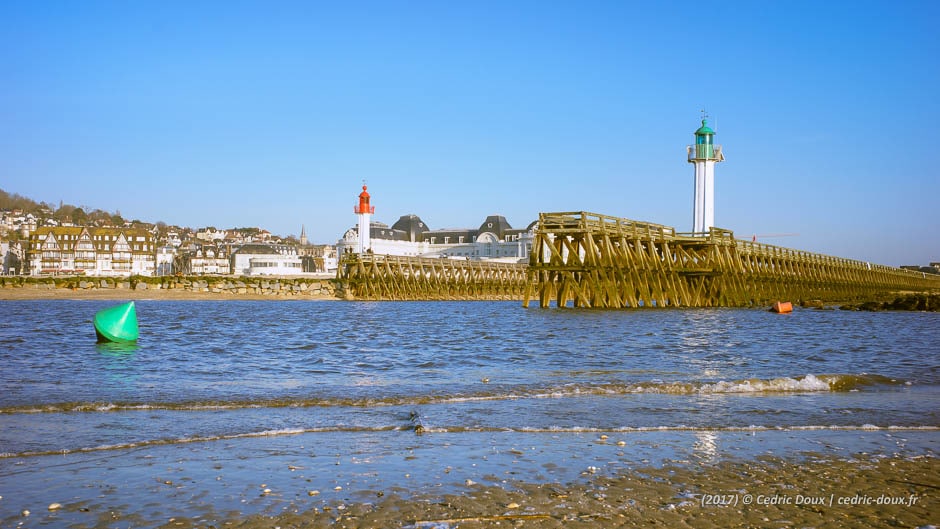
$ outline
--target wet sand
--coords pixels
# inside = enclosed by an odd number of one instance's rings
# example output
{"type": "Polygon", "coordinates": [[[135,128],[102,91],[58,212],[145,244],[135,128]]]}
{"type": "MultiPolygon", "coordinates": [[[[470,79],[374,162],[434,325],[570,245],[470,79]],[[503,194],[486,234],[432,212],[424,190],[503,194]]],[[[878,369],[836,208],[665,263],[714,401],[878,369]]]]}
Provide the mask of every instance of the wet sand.
{"type": "Polygon", "coordinates": [[[940,462],[936,429],[875,431],[649,432],[597,434],[540,434],[505,432],[418,435],[407,431],[362,433],[320,432],[292,435],[266,435],[102,450],[36,457],[0,459],[0,526],[187,528],[407,528],[411,529],[676,527],[701,528],[747,527],[776,528],[895,527],[928,528],[940,524],[940,462]],[[695,443],[710,436],[713,445],[695,443]]]}
{"type": "MultiPolygon", "coordinates": [[[[587,483],[566,485],[545,483],[512,482],[498,485],[468,485],[466,493],[403,499],[393,493],[376,492],[375,502],[337,503],[305,512],[227,520],[219,526],[252,529],[279,527],[339,528],[404,527],[420,529],[512,527],[555,528],[669,527],[673,528],[786,527],[842,528],[847,527],[930,527],[940,523],[940,461],[928,457],[912,459],[878,459],[867,461],[820,461],[796,463],[767,456],[751,462],[726,462],[704,470],[680,466],[641,469],[611,477],[592,477],[587,483]]],[[[162,527],[192,527],[192,520],[174,519],[162,527]]]]}

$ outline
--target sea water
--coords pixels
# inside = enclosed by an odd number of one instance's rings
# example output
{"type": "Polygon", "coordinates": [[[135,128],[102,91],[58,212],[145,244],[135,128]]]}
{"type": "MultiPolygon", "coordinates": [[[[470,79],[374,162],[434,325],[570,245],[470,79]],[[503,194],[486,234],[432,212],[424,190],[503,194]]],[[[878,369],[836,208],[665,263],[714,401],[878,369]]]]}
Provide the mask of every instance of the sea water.
{"type": "Polygon", "coordinates": [[[0,302],[0,524],[21,523],[23,510],[33,510],[32,523],[147,527],[182,515],[209,523],[225,516],[300,510],[320,502],[363,499],[378,490],[448,492],[467,482],[505,478],[535,481],[577,480],[585,468],[613,472],[637,465],[675,461],[702,464],[765,453],[797,454],[817,452],[936,455],[940,438],[940,313],[878,313],[799,309],[785,316],[755,309],[630,310],[608,311],[523,308],[516,302],[137,301],[141,337],[135,345],[97,344],[91,321],[95,312],[116,302],[44,300],[0,302]],[[72,507],[61,512],[46,512],[51,501],[72,507]]]}

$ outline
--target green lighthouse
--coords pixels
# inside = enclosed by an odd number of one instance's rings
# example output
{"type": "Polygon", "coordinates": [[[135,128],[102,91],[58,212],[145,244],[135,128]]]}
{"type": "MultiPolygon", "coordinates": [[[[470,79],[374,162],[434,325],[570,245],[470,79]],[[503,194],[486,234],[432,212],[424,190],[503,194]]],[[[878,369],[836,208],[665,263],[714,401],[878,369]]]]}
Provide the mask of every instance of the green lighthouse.
{"type": "Polygon", "coordinates": [[[706,119],[703,119],[701,127],[694,132],[695,137],[696,159],[712,159],[718,161],[715,156],[714,141],[714,131],[708,125],[706,119]]]}

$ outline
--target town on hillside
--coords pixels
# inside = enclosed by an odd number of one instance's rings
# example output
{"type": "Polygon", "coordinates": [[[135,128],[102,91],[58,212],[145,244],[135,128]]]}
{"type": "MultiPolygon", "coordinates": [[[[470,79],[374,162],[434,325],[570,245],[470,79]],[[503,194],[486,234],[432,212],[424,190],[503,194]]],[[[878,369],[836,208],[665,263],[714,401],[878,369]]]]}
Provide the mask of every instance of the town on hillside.
{"type": "Polygon", "coordinates": [[[488,215],[478,227],[434,230],[415,214],[402,215],[392,226],[370,218],[375,208],[369,205],[369,195],[364,185],[356,212],[359,222],[340,237],[335,245],[309,243],[304,225],[299,237],[281,237],[261,228],[217,229],[213,226],[198,229],[125,219],[121,215],[60,204],[58,208],[0,191],[0,253],[3,275],[40,276],[78,275],[104,277],[229,275],[246,276],[326,276],[335,274],[341,254],[362,253],[435,258],[511,262],[527,262],[534,238],[535,222],[522,229],[515,229],[502,215],[488,215]]]}
{"type": "Polygon", "coordinates": [[[281,237],[261,228],[238,228],[223,230],[209,227],[198,229],[123,219],[119,213],[111,214],[98,210],[86,213],[83,209],[62,204],[57,208],[2,192],[3,206],[17,206],[0,210],[0,257],[3,275],[45,276],[62,275],[81,275],[106,277],[190,275],[315,275],[335,273],[336,265],[336,246],[310,244],[302,227],[300,237],[281,237]]]}

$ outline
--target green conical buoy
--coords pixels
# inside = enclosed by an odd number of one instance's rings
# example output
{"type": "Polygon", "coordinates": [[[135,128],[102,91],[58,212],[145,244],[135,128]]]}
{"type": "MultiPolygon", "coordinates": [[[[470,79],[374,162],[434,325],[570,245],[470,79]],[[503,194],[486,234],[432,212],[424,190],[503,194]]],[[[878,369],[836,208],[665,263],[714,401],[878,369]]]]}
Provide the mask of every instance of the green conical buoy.
{"type": "Polygon", "coordinates": [[[107,341],[121,343],[131,343],[137,341],[139,333],[135,305],[132,301],[127,303],[99,311],[95,314],[94,325],[99,342],[107,341]]]}

